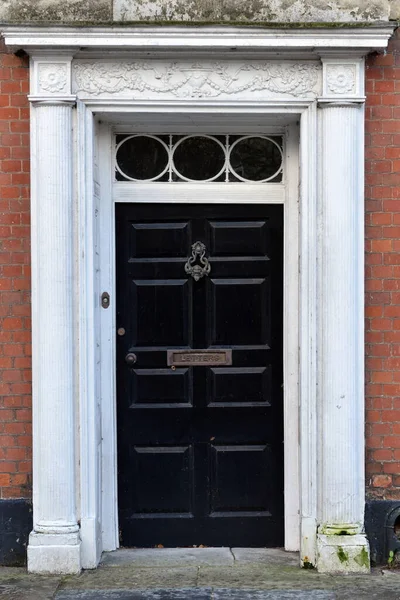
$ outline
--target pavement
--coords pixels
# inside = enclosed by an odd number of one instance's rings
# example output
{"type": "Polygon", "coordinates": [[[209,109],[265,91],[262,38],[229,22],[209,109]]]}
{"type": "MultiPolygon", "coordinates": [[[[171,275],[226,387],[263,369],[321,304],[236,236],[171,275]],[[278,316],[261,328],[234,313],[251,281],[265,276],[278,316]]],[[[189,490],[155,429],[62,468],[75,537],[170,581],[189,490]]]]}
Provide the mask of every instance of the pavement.
{"type": "Polygon", "coordinates": [[[400,570],[374,568],[370,575],[323,575],[313,570],[300,569],[298,555],[277,549],[194,548],[190,549],[124,549],[105,554],[98,569],[85,571],[76,576],[43,576],[28,574],[24,568],[0,568],[0,600],[211,600],[400,600],[400,570]]]}

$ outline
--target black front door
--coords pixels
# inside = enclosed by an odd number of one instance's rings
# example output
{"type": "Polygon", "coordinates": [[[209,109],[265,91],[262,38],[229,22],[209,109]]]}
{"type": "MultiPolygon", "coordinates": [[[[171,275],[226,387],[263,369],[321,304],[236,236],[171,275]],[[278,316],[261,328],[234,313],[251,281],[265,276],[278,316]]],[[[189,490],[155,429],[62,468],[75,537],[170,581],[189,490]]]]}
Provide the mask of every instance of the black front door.
{"type": "Polygon", "coordinates": [[[282,346],[283,216],[281,205],[157,205],[123,204],[116,207],[117,284],[118,462],[119,484],[119,518],[122,546],[135,546],[279,546],[283,544],[283,383],[282,346]],[[199,350],[195,357],[187,350],[199,350]],[[171,350],[186,351],[174,355],[171,350]],[[209,350],[227,350],[213,354],[209,350]]]}

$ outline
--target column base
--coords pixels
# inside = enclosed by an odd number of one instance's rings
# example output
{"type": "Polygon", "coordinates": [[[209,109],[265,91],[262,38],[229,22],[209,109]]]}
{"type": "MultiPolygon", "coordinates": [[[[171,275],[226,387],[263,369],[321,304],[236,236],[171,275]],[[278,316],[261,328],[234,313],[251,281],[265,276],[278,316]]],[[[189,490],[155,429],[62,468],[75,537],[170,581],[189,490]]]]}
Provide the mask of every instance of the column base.
{"type": "Polygon", "coordinates": [[[355,573],[370,573],[370,561],[369,544],[365,534],[349,535],[328,535],[318,534],[317,539],[317,568],[319,572],[324,573],[340,574],[355,573]]]}
{"type": "Polygon", "coordinates": [[[40,574],[78,574],[81,570],[81,543],[79,533],[59,534],[48,534],[31,532],[27,549],[28,565],[28,572],[40,574]]]}

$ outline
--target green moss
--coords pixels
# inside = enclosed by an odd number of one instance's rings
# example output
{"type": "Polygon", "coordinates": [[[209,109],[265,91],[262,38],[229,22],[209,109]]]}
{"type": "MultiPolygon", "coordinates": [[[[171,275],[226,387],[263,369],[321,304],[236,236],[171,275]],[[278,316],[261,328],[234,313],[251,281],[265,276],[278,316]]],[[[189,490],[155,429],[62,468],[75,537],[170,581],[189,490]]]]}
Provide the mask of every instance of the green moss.
{"type": "Polygon", "coordinates": [[[354,557],[355,562],[361,567],[365,567],[365,568],[369,569],[370,564],[369,560],[369,556],[367,550],[363,547],[360,552],[359,554],[354,557]]]}
{"type": "MultiPolygon", "coordinates": [[[[62,22],[62,26],[68,28],[102,28],[107,27],[111,28],[118,27],[166,27],[170,26],[201,27],[213,26],[259,28],[268,29],[337,29],[372,28],[378,24],[370,21],[366,22],[284,22],[262,21],[242,21],[238,20],[226,21],[219,20],[189,21],[170,19],[145,20],[137,21],[111,21],[107,18],[101,21],[102,16],[100,12],[99,20],[95,21],[77,17],[76,22],[71,19],[67,22],[62,22]]],[[[23,23],[27,26],[37,27],[39,25],[45,27],[60,26],[60,18],[52,15],[46,14],[46,18],[40,18],[38,11],[35,17],[24,16],[20,14],[18,16],[9,17],[3,24],[23,23]]]]}
{"type": "Polygon", "coordinates": [[[307,561],[303,561],[302,568],[310,570],[311,569],[315,569],[315,567],[311,562],[307,561]]]}
{"type": "Polygon", "coordinates": [[[343,523],[342,524],[338,523],[333,525],[329,524],[321,525],[319,529],[319,533],[331,536],[350,536],[358,534],[358,527],[354,525],[351,525],[343,523]]]}
{"type": "Polygon", "coordinates": [[[95,14],[96,16],[96,24],[100,24],[110,20],[112,16],[112,9],[110,0],[103,0],[96,5],[95,11],[91,0],[71,0],[65,3],[57,3],[54,5],[44,5],[36,0],[21,0],[11,4],[8,10],[8,16],[7,21],[11,23],[28,23],[32,24],[43,23],[63,23],[66,21],[70,24],[81,23],[95,14]]]}
{"type": "Polygon", "coordinates": [[[348,562],[349,558],[348,553],[344,551],[344,550],[340,545],[337,550],[337,555],[341,563],[348,562]]]}

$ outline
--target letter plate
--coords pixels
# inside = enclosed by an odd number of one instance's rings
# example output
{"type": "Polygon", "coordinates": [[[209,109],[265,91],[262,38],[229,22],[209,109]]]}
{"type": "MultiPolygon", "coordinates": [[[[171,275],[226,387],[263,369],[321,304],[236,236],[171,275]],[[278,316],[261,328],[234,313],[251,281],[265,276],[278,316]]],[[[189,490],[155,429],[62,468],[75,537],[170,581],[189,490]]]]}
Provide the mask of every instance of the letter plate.
{"type": "Polygon", "coordinates": [[[180,367],[187,366],[227,366],[232,365],[232,349],[222,350],[167,350],[167,362],[168,366],[180,367]]]}

